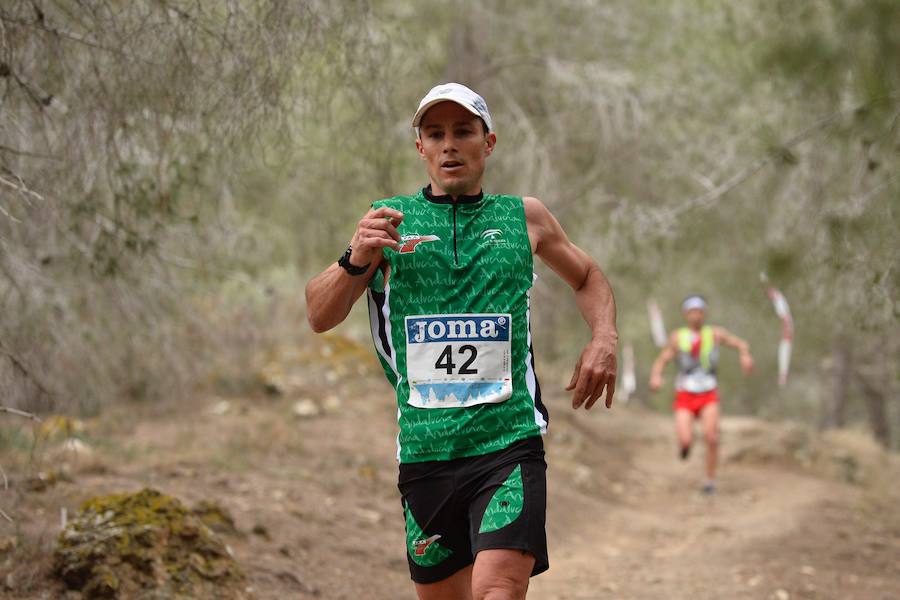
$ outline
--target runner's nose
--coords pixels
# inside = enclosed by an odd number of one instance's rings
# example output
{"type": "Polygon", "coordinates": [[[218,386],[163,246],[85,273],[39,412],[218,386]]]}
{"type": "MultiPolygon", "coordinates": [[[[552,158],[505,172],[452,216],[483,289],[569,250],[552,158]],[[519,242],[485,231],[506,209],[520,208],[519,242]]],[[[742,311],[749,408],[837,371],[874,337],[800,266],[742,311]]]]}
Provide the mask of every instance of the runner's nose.
{"type": "Polygon", "coordinates": [[[455,137],[451,133],[443,137],[443,146],[442,150],[445,155],[456,150],[456,142],[455,137]]]}

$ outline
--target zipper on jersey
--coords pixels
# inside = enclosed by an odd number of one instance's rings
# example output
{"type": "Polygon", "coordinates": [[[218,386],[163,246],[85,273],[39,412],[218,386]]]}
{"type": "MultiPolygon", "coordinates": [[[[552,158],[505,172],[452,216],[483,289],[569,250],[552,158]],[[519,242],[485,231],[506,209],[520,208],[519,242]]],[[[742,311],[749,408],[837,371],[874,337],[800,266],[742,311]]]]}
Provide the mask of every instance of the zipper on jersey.
{"type": "Polygon", "coordinates": [[[457,238],[457,201],[454,197],[453,202],[453,238],[454,260],[454,265],[458,265],[457,238]]]}

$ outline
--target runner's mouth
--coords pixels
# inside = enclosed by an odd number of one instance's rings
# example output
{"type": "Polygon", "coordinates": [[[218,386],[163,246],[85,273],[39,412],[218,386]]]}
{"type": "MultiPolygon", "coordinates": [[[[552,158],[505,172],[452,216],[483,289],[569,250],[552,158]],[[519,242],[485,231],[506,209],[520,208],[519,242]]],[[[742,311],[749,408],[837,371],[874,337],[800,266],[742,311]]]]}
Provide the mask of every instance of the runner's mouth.
{"type": "Polygon", "coordinates": [[[463,166],[463,163],[458,161],[454,161],[446,161],[441,163],[441,168],[446,169],[452,169],[457,168],[463,166]]]}

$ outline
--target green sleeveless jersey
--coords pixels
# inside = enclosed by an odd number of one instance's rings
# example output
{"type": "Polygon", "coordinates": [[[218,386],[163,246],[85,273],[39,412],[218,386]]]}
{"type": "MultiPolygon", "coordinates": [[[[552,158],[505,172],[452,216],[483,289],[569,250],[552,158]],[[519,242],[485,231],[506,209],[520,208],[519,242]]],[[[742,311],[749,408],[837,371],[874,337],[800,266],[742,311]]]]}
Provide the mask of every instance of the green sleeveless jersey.
{"type": "Polygon", "coordinates": [[[532,357],[530,325],[530,291],[534,280],[533,263],[522,198],[502,195],[464,196],[454,202],[449,196],[433,197],[427,188],[412,196],[398,196],[373,203],[373,207],[387,206],[404,212],[404,219],[398,230],[402,238],[400,250],[384,249],[384,260],[390,269],[387,284],[380,270],[369,284],[368,296],[373,340],[386,377],[395,388],[399,410],[398,458],[402,464],[480,455],[505,448],[516,441],[545,433],[548,417],[541,400],[532,357]]]}

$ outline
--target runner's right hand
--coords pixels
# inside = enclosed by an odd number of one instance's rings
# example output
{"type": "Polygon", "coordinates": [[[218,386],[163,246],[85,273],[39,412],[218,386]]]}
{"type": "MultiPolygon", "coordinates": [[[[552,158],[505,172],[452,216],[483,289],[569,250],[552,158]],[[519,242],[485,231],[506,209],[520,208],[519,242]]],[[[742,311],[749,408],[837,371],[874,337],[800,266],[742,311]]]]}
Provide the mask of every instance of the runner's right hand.
{"type": "Polygon", "coordinates": [[[350,258],[350,264],[357,266],[363,266],[378,260],[381,258],[383,248],[388,247],[398,251],[401,239],[396,227],[400,225],[404,217],[403,212],[387,207],[380,207],[376,209],[370,209],[358,223],[356,231],[351,241],[352,252],[350,258]]]}
{"type": "Polygon", "coordinates": [[[742,372],[745,376],[751,374],[753,370],[754,366],[754,362],[749,352],[742,352],[739,357],[740,367],[741,365],[742,372]]]}
{"type": "Polygon", "coordinates": [[[651,375],[649,385],[652,392],[658,391],[662,387],[663,381],[662,377],[658,375],[651,375]]]}

